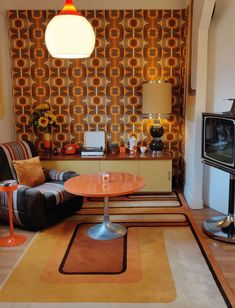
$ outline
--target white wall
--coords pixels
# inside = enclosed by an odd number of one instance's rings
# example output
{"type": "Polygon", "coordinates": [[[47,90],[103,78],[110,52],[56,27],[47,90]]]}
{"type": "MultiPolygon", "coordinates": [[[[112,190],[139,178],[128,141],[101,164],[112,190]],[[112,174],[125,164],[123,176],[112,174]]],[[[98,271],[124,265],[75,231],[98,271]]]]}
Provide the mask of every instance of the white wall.
{"type": "MultiPolygon", "coordinates": [[[[235,39],[234,35],[235,31],[235,0],[217,0],[215,13],[212,22],[209,35],[209,48],[208,75],[207,108],[207,112],[220,112],[230,110],[231,106],[231,102],[223,99],[230,98],[235,98],[235,39]]],[[[204,198],[205,202],[208,206],[226,214],[228,206],[229,174],[211,167],[206,166],[204,169],[204,198]]]]}
{"type": "MultiPolygon", "coordinates": [[[[202,6],[195,9],[195,12],[202,12],[198,28],[197,39],[197,66],[195,74],[196,88],[196,97],[190,101],[190,97],[187,97],[186,108],[185,131],[185,152],[186,168],[184,194],[191,209],[199,209],[204,206],[203,197],[203,166],[201,162],[201,113],[206,109],[207,83],[207,72],[208,50],[208,33],[211,20],[211,16],[213,11],[215,0],[205,0],[203,1],[194,1],[195,5],[202,6]],[[193,109],[189,104],[194,104],[193,109]],[[189,109],[192,110],[189,117],[189,109]]],[[[194,28],[198,26],[194,24],[194,28]]]]}
{"type": "Polygon", "coordinates": [[[192,35],[191,58],[192,58],[191,65],[191,87],[192,89],[196,89],[197,68],[197,62],[198,42],[198,32],[204,3],[204,0],[195,0],[193,4],[193,9],[192,28],[192,35]]]}
{"type": "Polygon", "coordinates": [[[14,128],[13,115],[13,104],[12,93],[10,73],[9,60],[9,50],[8,46],[7,27],[6,13],[1,11],[0,12],[0,34],[1,50],[0,54],[1,68],[0,73],[2,74],[2,78],[3,84],[1,96],[4,100],[0,103],[4,105],[3,108],[3,116],[0,120],[0,143],[15,140],[14,128]]]}
{"type": "MultiPolygon", "coordinates": [[[[191,208],[199,208],[204,204],[227,215],[228,204],[229,182],[229,174],[211,167],[201,165],[201,154],[201,113],[205,111],[210,112],[220,112],[230,110],[231,106],[231,102],[223,99],[230,98],[235,98],[235,40],[234,36],[235,28],[235,0],[217,0],[214,15],[209,27],[208,38],[208,53],[203,55],[203,49],[206,50],[207,46],[206,29],[199,27],[198,44],[198,50],[196,78],[196,94],[194,119],[186,119],[186,138],[185,142],[186,178],[184,193],[187,200],[191,208]],[[200,43],[200,35],[201,29],[204,33],[204,47],[202,40],[200,43]],[[207,71],[207,77],[204,76],[207,71]],[[202,55],[205,59],[201,59],[202,55]],[[202,93],[206,93],[206,96],[202,93]]],[[[204,0],[204,7],[209,4],[210,0],[204,0]]],[[[195,5],[200,2],[194,1],[195,5]]],[[[207,10],[212,8],[207,7],[207,10]]]]}

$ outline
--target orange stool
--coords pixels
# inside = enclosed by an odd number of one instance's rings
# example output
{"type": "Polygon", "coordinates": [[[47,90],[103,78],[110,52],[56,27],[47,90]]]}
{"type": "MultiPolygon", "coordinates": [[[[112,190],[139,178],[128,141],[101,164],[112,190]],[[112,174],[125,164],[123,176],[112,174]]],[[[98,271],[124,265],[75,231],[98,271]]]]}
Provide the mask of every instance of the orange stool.
{"type": "Polygon", "coordinates": [[[4,184],[0,184],[0,192],[4,192],[7,194],[9,213],[9,221],[10,235],[0,239],[0,247],[11,247],[19,245],[26,241],[26,236],[14,234],[13,217],[12,195],[12,192],[18,188],[18,184],[15,182],[4,182],[4,184]]]}

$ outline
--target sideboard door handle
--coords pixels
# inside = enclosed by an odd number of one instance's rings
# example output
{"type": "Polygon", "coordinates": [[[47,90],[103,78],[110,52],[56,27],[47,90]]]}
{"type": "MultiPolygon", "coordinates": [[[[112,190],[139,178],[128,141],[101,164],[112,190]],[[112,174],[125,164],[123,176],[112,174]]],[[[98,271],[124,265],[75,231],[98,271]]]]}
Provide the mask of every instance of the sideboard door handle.
{"type": "Polygon", "coordinates": [[[169,170],[168,175],[168,179],[170,182],[171,178],[171,172],[169,170]]]}

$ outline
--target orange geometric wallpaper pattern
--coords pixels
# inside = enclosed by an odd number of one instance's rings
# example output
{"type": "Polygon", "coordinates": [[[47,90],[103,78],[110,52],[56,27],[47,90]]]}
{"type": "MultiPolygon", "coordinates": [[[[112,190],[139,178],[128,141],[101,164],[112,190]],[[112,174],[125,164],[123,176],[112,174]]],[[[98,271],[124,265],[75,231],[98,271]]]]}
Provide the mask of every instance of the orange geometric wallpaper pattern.
{"type": "Polygon", "coordinates": [[[82,143],[84,130],[104,130],[108,141],[116,141],[121,145],[126,144],[129,135],[135,135],[138,140],[148,144],[151,139],[149,132],[150,123],[142,118],[141,114],[142,106],[142,82],[149,80],[164,79],[172,84],[172,115],[163,124],[165,131],[165,148],[173,153],[173,175],[176,182],[182,183],[184,171],[184,103],[185,63],[188,17],[188,10],[94,10],[82,11],[83,15],[90,21],[95,31],[96,39],[95,48],[90,58],[70,60],[53,58],[49,55],[44,42],[44,35],[46,26],[50,19],[55,15],[57,11],[21,11],[12,10],[8,12],[10,48],[12,63],[13,95],[14,101],[15,128],[17,139],[27,139],[32,141],[40,148],[42,139],[41,132],[35,129],[32,124],[32,111],[39,104],[48,102],[54,115],[56,115],[58,125],[52,129],[53,146],[63,146],[67,143],[82,143]]]}

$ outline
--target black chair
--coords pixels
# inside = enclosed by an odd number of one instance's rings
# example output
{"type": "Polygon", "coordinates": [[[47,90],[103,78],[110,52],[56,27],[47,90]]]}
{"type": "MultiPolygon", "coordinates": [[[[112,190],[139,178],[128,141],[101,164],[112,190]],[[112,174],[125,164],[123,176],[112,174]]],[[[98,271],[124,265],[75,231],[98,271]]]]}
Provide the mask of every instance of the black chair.
{"type": "MultiPolygon", "coordinates": [[[[33,231],[40,230],[56,222],[60,219],[64,217],[72,214],[82,206],[83,200],[83,196],[76,196],[65,191],[64,186],[64,182],[70,178],[79,175],[72,171],[61,171],[50,169],[43,169],[46,180],[46,182],[37,186],[31,187],[24,185],[19,185],[18,189],[13,192],[13,210],[14,224],[33,231]]],[[[12,161],[15,160],[23,160],[38,156],[37,150],[31,141],[19,141],[0,144],[0,181],[13,180],[17,180],[12,161]]],[[[0,193],[0,219],[5,222],[9,222],[7,199],[5,193],[0,193]]]]}

